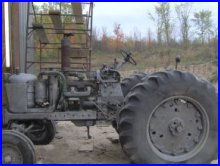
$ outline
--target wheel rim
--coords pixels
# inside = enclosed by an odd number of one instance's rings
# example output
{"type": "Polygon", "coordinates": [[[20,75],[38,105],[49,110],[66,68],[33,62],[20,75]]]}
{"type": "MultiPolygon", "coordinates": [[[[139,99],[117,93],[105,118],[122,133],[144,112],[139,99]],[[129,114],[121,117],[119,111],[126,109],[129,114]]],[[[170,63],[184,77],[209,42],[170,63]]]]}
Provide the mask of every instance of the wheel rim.
{"type": "Polygon", "coordinates": [[[191,158],[200,152],[204,145],[207,139],[209,132],[209,122],[208,117],[205,110],[200,103],[193,99],[189,97],[183,96],[175,96],[164,100],[153,110],[148,121],[147,126],[147,140],[150,145],[152,149],[160,158],[173,162],[179,162],[187,160],[191,158]]]}
{"type": "Polygon", "coordinates": [[[3,152],[2,157],[4,165],[5,164],[9,164],[14,163],[19,164],[23,163],[23,156],[20,150],[14,145],[7,144],[3,144],[3,152]]]}

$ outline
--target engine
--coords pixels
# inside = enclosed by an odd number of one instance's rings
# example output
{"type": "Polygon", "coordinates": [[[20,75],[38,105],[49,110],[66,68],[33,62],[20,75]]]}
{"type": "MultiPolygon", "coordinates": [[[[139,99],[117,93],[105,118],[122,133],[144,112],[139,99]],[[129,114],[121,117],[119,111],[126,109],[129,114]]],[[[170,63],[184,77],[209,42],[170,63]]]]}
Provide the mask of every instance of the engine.
{"type": "Polygon", "coordinates": [[[123,96],[120,85],[120,75],[117,71],[106,69],[105,66],[102,70],[94,72],[73,72],[69,71],[64,72],[54,71],[47,71],[39,73],[37,76],[30,74],[20,73],[9,75],[11,74],[6,74],[6,80],[5,85],[7,93],[8,107],[9,112],[37,112],[41,111],[54,112],[76,111],[92,109],[93,110],[95,109],[107,115],[109,110],[114,111],[123,100],[123,96]]]}

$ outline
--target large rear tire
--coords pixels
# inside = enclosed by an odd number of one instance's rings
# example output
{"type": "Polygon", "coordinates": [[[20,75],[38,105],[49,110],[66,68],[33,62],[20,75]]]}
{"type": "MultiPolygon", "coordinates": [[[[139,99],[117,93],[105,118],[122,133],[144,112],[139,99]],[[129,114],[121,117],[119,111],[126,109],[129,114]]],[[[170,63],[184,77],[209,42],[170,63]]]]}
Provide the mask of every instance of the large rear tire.
{"type": "MultiPolygon", "coordinates": [[[[122,91],[124,96],[126,96],[134,86],[142,81],[147,75],[148,74],[142,73],[137,73],[133,74],[128,77],[123,79],[121,83],[121,85],[122,91]]],[[[112,125],[113,127],[116,131],[118,134],[118,129],[116,128],[118,128],[116,120],[114,120],[113,122],[112,120],[112,125]]]]}
{"type": "Polygon", "coordinates": [[[147,74],[143,73],[136,73],[134,74],[133,74],[128,77],[123,79],[121,83],[121,85],[122,91],[124,96],[126,96],[135,85],[141,82],[143,78],[147,76],[147,74]]]}
{"type": "Polygon", "coordinates": [[[132,89],[125,99],[125,104],[119,114],[119,134],[120,142],[124,151],[128,156],[132,162],[139,163],[208,163],[217,158],[217,146],[217,95],[213,86],[208,82],[200,79],[189,73],[178,71],[168,71],[164,72],[158,72],[151,75],[132,89]]]}

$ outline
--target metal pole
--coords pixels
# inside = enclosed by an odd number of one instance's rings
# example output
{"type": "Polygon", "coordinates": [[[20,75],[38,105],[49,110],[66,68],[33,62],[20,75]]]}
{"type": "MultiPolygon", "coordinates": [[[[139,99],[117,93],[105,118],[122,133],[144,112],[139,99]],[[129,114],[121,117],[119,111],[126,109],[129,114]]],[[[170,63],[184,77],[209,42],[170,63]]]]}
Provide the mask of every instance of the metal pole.
{"type": "Polygon", "coordinates": [[[28,32],[29,18],[29,11],[30,5],[29,7],[30,3],[31,2],[28,2],[27,13],[27,18],[26,31],[26,37],[25,35],[26,39],[26,43],[25,56],[25,74],[27,71],[27,56],[28,42],[28,32]]]}
{"type": "Polygon", "coordinates": [[[94,34],[92,34],[93,20],[93,2],[91,2],[91,19],[90,23],[91,21],[90,26],[90,44],[89,49],[90,47],[89,52],[89,72],[91,69],[91,50],[92,52],[91,48],[92,44],[91,46],[92,39],[92,35],[94,34]]]}

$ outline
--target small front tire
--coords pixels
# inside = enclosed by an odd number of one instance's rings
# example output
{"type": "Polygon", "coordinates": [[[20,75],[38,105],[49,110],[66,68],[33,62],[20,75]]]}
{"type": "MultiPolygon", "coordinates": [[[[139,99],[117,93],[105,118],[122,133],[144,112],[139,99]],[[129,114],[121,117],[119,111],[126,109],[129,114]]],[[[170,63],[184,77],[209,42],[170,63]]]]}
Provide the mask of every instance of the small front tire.
{"type": "Polygon", "coordinates": [[[30,139],[23,134],[17,131],[11,130],[3,130],[2,147],[3,147],[2,158],[2,162],[5,164],[33,164],[36,162],[34,146],[30,139]]]}

